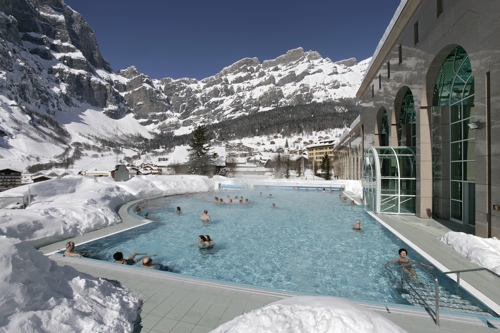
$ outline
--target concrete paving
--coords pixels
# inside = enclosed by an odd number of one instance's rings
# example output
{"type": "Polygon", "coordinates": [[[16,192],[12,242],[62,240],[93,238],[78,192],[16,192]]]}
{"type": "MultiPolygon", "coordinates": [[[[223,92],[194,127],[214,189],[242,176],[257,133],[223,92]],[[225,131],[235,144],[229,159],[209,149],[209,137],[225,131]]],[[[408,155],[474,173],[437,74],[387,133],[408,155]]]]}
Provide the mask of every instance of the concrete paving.
{"type": "MultiPolygon", "coordinates": [[[[156,271],[92,260],[66,257],[52,252],[63,248],[68,239],[40,249],[59,264],[72,266],[80,271],[99,277],[118,281],[136,293],[143,301],[141,320],[135,331],[144,333],[167,332],[198,333],[209,332],[220,325],[242,314],[284,298],[294,296],[294,294],[213,281],[186,277],[172,273],[156,271]]],[[[478,267],[439,240],[440,236],[458,226],[444,222],[428,219],[420,219],[413,216],[377,215],[381,222],[409,241],[412,247],[421,249],[437,266],[451,270],[478,267]]],[[[359,304],[382,315],[410,333],[423,332],[461,332],[465,333],[482,332],[494,333],[496,328],[500,328],[500,320],[479,318],[475,316],[442,313],[439,327],[424,309],[410,306],[386,305],[359,302],[359,304]]],[[[473,272],[462,275],[465,283],[485,295],[494,307],[500,308],[500,279],[484,272],[473,272]]],[[[132,202],[121,207],[120,214],[124,222],[118,225],[89,233],[72,239],[77,245],[92,239],[140,225],[149,222],[144,219],[137,219],[127,214],[127,208],[136,203],[132,202]]]]}

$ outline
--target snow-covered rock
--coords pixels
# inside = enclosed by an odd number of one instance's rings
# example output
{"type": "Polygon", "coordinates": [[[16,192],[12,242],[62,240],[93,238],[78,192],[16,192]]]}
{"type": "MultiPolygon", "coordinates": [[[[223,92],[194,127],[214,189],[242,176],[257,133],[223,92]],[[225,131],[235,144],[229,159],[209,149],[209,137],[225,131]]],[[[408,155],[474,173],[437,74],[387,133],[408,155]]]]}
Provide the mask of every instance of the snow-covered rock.
{"type": "Polygon", "coordinates": [[[360,333],[401,333],[405,331],[395,324],[376,313],[344,299],[333,297],[300,296],[284,299],[242,315],[224,324],[211,332],[214,333],[234,333],[238,332],[253,333],[271,332],[278,333],[312,332],[333,333],[353,332],[360,333]]]}
{"type": "Polygon", "coordinates": [[[500,240],[495,237],[491,238],[483,238],[461,232],[456,232],[450,231],[441,238],[441,241],[453,248],[471,261],[479,265],[497,273],[500,274],[500,240]]]}
{"type": "Polygon", "coordinates": [[[125,288],[80,272],[69,266],[61,267],[26,243],[6,237],[0,235],[0,332],[131,332],[139,315],[140,300],[125,288]]]}

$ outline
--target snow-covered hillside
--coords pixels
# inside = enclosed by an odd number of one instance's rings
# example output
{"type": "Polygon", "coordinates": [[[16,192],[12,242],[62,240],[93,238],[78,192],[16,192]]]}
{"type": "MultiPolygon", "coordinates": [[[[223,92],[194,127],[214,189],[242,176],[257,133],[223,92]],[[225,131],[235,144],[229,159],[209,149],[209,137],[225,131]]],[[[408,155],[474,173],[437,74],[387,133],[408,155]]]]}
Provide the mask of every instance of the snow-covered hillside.
{"type": "MultiPolygon", "coordinates": [[[[132,66],[116,73],[100,53],[94,33],[83,17],[60,0],[4,0],[0,6],[0,166],[25,170],[27,166],[54,161],[59,163],[78,157],[80,153],[93,155],[89,145],[101,155],[129,143],[137,143],[135,153],[144,153],[145,148],[138,149],[144,139],[149,139],[160,133],[187,134],[198,124],[219,124],[246,115],[251,116],[282,107],[310,105],[314,103],[326,103],[354,97],[370,59],[357,63],[354,58],[335,62],[313,51],[305,51],[300,47],[274,59],[260,61],[256,58],[245,58],[223,69],[217,75],[201,80],[185,78],[152,80],[132,66]]],[[[345,112],[342,107],[333,106],[331,112],[345,112]]],[[[331,129],[347,124],[331,124],[331,129]]],[[[308,109],[302,113],[315,112],[308,109]]]]}

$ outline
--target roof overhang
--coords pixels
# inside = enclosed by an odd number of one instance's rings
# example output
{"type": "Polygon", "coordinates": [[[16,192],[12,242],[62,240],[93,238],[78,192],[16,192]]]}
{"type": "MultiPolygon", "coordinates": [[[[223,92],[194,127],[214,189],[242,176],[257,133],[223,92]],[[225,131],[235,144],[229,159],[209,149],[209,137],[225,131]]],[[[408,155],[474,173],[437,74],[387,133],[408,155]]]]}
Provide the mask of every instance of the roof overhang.
{"type": "Polygon", "coordinates": [[[391,21],[379,43],[376,49],[369,65],[365,73],[365,76],[356,94],[357,98],[361,98],[365,91],[371,84],[379,69],[383,64],[384,61],[398,40],[423,0],[402,0],[396,11],[391,21]]]}

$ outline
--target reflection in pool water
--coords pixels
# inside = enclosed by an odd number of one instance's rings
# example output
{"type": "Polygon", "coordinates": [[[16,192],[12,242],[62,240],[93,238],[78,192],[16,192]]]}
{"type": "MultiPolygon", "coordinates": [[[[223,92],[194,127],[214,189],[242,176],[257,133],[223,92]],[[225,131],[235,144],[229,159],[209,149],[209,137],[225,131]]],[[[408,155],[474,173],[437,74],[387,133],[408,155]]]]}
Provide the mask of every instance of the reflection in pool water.
{"type": "MultiPolygon", "coordinates": [[[[80,246],[77,251],[89,251],[112,262],[113,252],[120,251],[127,255],[132,252],[148,252],[153,258],[154,262],[161,263],[184,275],[294,292],[336,296],[360,300],[406,304],[413,301],[406,295],[402,298],[397,279],[385,269],[385,264],[398,256],[398,249],[404,247],[409,250],[408,257],[424,263],[428,262],[367,214],[364,206],[353,206],[339,199],[339,192],[326,193],[312,191],[276,190],[262,190],[262,196],[256,191],[221,191],[210,196],[206,193],[189,196],[175,196],[149,200],[144,210],[154,222],[147,225],[80,246]],[[198,235],[208,235],[212,238],[215,244],[213,249],[204,252],[188,245],[197,242],[198,235]],[[222,197],[227,202],[227,194],[236,202],[242,196],[249,199],[249,205],[218,205],[212,202],[215,196],[222,197]],[[212,220],[204,225],[200,219],[205,208],[212,220]],[[362,231],[355,231],[352,227],[358,217],[362,222],[362,231]],[[174,214],[177,206],[181,207],[182,214],[174,214]],[[276,208],[271,207],[274,202],[276,208]]],[[[443,297],[456,298],[446,291],[453,291],[452,280],[443,276],[440,280],[443,297]]],[[[433,290],[433,282],[419,267],[415,267],[422,283],[433,290]]],[[[472,300],[476,306],[482,306],[476,301],[472,300]]]]}

